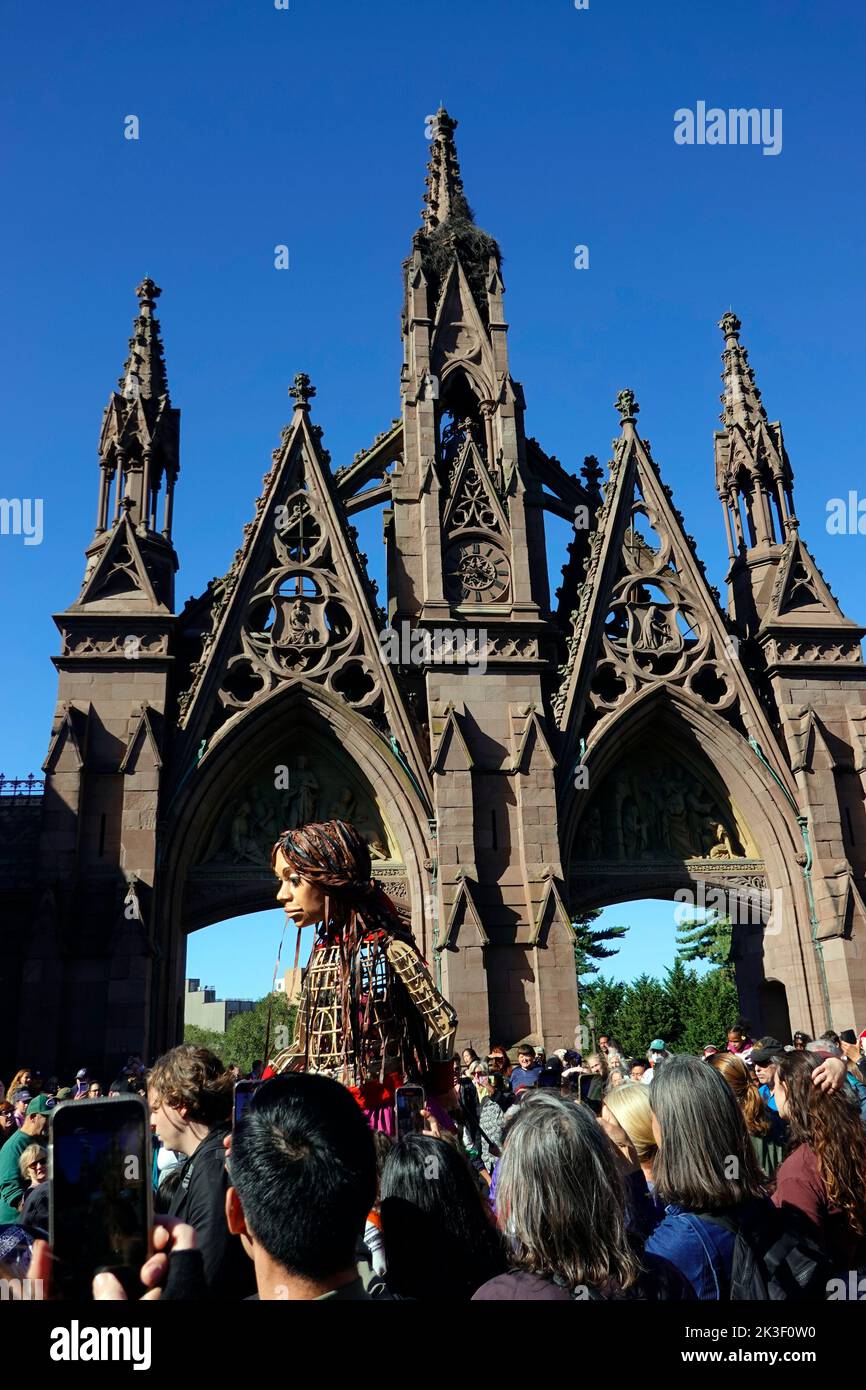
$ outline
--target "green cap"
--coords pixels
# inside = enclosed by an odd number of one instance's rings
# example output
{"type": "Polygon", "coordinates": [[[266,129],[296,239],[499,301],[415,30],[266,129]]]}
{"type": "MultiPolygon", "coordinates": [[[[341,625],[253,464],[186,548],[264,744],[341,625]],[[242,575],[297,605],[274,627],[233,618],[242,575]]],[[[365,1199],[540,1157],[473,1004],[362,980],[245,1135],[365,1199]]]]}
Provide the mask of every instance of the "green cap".
{"type": "Polygon", "coordinates": [[[54,1107],[54,1101],[50,1098],[41,1093],[29,1102],[26,1113],[27,1117],[33,1114],[48,1114],[54,1107]]]}
{"type": "Polygon", "coordinates": [[[661,1039],[654,1039],[649,1046],[649,1050],[654,1051],[665,1051],[665,1042],[661,1039]]]}

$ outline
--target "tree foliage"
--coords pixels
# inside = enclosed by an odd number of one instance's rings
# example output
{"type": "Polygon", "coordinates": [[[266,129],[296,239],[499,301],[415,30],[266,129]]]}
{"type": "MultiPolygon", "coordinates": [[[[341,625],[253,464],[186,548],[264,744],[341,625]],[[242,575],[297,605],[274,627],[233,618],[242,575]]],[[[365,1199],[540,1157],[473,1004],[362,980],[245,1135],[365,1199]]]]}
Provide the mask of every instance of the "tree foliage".
{"type": "Polygon", "coordinates": [[[581,1020],[585,1026],[587,1014],[593,1015],[595,1037],[606,1033],[619,1044],[627,1055],[644,1056],[653,1038],[662,1038],[670,1051],[699,1053],[706,1044],[723,1045],[729,1023],[738,1013],[737,991],[730,966],[717,967],[702,977],[679,960],[666,970],[663,982],[646,974],[629,983],[597,979],[582,986],[580,993],[581,1020]]]}
{"type": "Polygon", "coordinates": [[[705,920],[699,921],[693,918],[677,926],[677,957],[683,961],[704,960],[717,967],[728,966],[730,959],[732,932],[732,925],[729,918],[719,918],[714,914],[710,914],[705,920]]]}
{"type": "Polygon", "coordinates": [[[582,1022],[586,1025],[587,1016],[591,1015],[594,1021],[592,1031],[596,1037],[605,1034],[619,1041],[616,1023],[628,986],[623,982],[612,981],[599,977],[581,987],[579,997],[582,1022]]]}
{"type": "Polygon", "coordinates": [[[716,968],[697,981],[688,1014],[679,1044],[681,1050],[697,1053],[709,1044],[719,1047],[724,1047],[728,1028],[739,1013],[737,990],[730,970],[726,968],[716,968]]]}
{"type": "Polygon", "coordinates": [[[291,1035],[296,1008],[288,1004],[284,993],[275,993],[258,1000],[253,1009],[236,1015],[230,1021],[224,1034],[187,1025],[183,1041],[210,1048],[227,1066],[235,1062],[244,1072],[249,1072],[254,1061],[264,1061],[265,1039],[269,1004],[272,1000],[269,1052],[272,1055],[286,1045],[291,1035]]]}
{"type": "Polygon", "coordinates": [[[592,978],[598,974],[597,961],[610,958],[618,953],[618,947],[612,948],[605,943],[621,940],[628,930],[628,926],[615,926],[604,928],[594,928],[592,924],[600,914],[601,909],[595,909],[575,917],[571,922],[575,935],[574,956],[579,989],[584,976],[592,978]]]}
{"type": "Polygon", "coordinates": [[[644,1055],[652,1039],[661,1038],[667,1042],[674,1030],[674,1011],[671,999],[662,982],[643,973],[628,988],[618,1015],[616,1037],[629,1055],[644,1055]]]}

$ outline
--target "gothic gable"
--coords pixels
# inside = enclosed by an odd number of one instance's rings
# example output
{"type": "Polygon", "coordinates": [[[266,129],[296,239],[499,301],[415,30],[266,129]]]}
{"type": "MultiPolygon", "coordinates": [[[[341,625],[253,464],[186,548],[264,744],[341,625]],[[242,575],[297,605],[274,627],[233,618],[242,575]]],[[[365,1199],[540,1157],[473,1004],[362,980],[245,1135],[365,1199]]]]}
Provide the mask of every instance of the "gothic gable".
{"type": "MultiPolygon", "coordinates": [[[[676,686],[732,724],[742,735],[755,738],[772,758],[775,742],[741,662],[737,638],[730,633],[716,594],[711,590],[668,488],[663,485],[648,449],[633,427],[637,407],[627,391],[617,404],[625,413],[623,434],[617,442],[595,532],[591,535],[585,582],[578,588],[567,662],[561,670],[563,678],[553,706],[559,727],[565,735],[568,755],[589,744],[625,707],[651,687],[676,686]]],[[[559,760],[569,768],[574,758],[564,755],[559,760]]]]}
{"type": "Polygon", "coordinates": [[[97,607],[111,611],[138,612],[142,610],[168,612],[167,608],[157,597],[133,527],[127,515],[123,515],[115,526],[107,544],[92,562],[92,566],[86,574],[82,590],[70,611],[97,607]]]}
{"type": "Polygon", "coordinates": [[[422,788],[428,782],[414,732],[380,636],[388,622],[384,611],[375,606],[375,594],[314,432],[302,407],[287,430],[243,545],[227,575],[214,586],[210,630],[204,633],[202,657],[193,669],[193,682],[180,701],[180,724],[194,738],[212,739],[228,722],[287,684],[317,684],[373,725],[385,739],[395,743],[422,788]]]}
{"type": "Polygon", "coordinates": [[[787,541],[773,584],[768,608],[762,623],[762,629],[776,624],[800,626],[814,623],[845,621],[843,614],[804,543],[795,530],[787,541]]]}
{"type": "Polygon", "coordinates": [[[460,260],[455,256],[443,288],[435,316],[430,351],[431,370],[440,380],[440,396],[446,397],[448,376],[460,369],[469,378],[478,396],[493,396],[492,384],[495,379],[494,364],[487,331],[479,313],[460,260]]]}
{"type": "Polygon", "coordinates": [[[503,537],[509,534],[509,524],[496,488],[474,439],[468,433],[457,461],[442,525],[444,535],[450,537],[463,531],[482,531],[503,537]]]}

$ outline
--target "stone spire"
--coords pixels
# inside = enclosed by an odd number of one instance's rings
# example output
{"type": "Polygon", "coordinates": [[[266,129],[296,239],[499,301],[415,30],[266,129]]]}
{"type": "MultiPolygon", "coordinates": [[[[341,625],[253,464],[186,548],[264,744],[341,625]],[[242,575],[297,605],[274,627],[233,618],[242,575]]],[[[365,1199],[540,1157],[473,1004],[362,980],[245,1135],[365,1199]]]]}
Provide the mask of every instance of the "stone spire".
{"type": "Polygon", "coordinates": [[[752,437],[758,421],[767,419],[761,400],[761,394],[756,385],[754,372],[748,361],[748,351],[740,344],[739,337],[741,322],[730,309],[721,319],[719,325],[725,337],[725,348],[722,359],[724,366],[722,378],[725,389],[721,398],[724,408],[720,418],[725,427],[739,426],[748,437],[752,437]]]}
{"type": "Polygon", "coordinates": [[[431,310],[435,307],[455,257],[459,259],[481,317],[487,324],[489,311],[488,294],[491,266],[498,272],[501,264],[501,253],[494,238],[477,226],[472,209],[465,196],[454,137],[457,122],[441,107],[432,119],[434,127],[422,214],[422,226],[415,235],[414,246],[420,254],[420,263],[426,278],[431,310]]]}
{"type": "Polygon", "coordinates": [[[723,363],[722,426],[715,434],[715,463],[716,485],[723,508],[730,564],[729,576],[731,617],[736,617],[745,631],[752,633],[766,610],[769,591],[785,543],[797,526],[793,503],[793,476],[784,443],[781,423],[769,422],[746,350],[740,343],[741,322],[730,309],[719,322],[725,341],[723,363]]]}
{"type": "Polygon", "coordinates": [[[134,290],[139,301],[139,313],[133,323],[133,334],[129,341],[130,352],[124,367],[124,374],[118,381],[120,393],[125,400],[142,399],[153,415],[152,405],[164,398],[166,403],[170,403],[159,324],[154,313],[156,301],[162,292],[150,277],[146,277],[134,290]]]}
{"type": "Polygon", "coordinates": [[[444,107],[440,108],[432,119],[435,123],[435,133],[433,137],[422,214],[424,228],[428,233],[454,217],[474,221],[473,216],[464,194],[454,134],[458,122],[449,116],[444,107]]]}
{"type": "Polygon", "coordinates": [[[179,467],[179,411],[171,406],[159,325],[154,309],[161,290],[148,276],[135,288],[140,310],[134,320],[124,371],[104,413],[99,445],[101,480],[96,529],[98,537],[114,526],[124,511],[140,536],[157,533],[157,496],[164,479],[167,485],[161,535],[168,540],[171,535],[173,490],[179,467]],[[116,480],[114,507],[109,508],[109,493],[116,480]]]}

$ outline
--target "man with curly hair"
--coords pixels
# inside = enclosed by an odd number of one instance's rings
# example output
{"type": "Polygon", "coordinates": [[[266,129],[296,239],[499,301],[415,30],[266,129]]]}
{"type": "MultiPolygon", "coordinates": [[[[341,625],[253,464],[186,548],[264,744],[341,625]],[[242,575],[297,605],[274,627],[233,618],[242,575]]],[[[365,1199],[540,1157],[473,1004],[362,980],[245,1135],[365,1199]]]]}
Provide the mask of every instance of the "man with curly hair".
{"type": "Polygon", "coordinates": [[[194,1227],[210,1298],[238,1299],[254,1293],[255,1286],[250,1264],[237,1237],[229,1232],[226,1221],[226,1194],[229,1184],[225,1166],[225,1139],[229,1132],[233,1092],[233,1076],[211,1050],[182,1044],[159,1058],[148,1076],[148,1096],[154,1130],[163,1145],[184,1155],[166,1214],[194,1227]]]}

